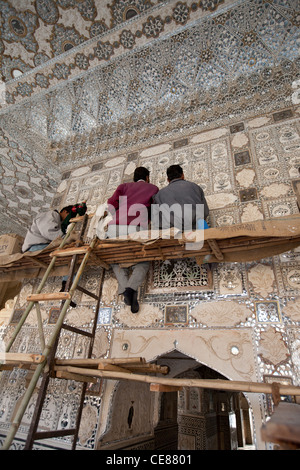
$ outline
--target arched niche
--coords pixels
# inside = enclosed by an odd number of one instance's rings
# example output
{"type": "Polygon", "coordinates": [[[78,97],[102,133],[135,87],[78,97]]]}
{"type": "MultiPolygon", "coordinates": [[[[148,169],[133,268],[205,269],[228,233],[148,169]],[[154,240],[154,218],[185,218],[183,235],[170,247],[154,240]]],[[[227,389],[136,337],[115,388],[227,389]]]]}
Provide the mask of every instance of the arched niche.
{"type": "MultiPolygon", "coordinates": [[[[128,380],[124,381],[106,381],[103,397],[102,423],[106,423],[98,437],[98,450],[120,449],[125,450],[178,450],[232,450],[249,445],[254,445],[252,411],[247,399],[244,395],[238,393],[203,389],[196,387],[185,387],[179,391],[167,391],[151,392],[149,383],[142,383],[128,380]]],[[[175,349],[155,358],[155,363],[170,368],[167,377],[188,378],[227,379],[223,375],[175,349]]]]}

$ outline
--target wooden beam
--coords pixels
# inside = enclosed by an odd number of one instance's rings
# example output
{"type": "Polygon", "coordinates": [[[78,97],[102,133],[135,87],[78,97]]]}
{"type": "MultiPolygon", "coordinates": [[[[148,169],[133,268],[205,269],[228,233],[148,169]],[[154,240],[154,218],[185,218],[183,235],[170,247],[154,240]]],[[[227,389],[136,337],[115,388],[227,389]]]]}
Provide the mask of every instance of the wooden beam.
{"type": "Polygon", "coordinates": [[[99,363],[97,369],[100,370],[111,371],[115,371],[127,373],[128,373],[132,372],[125,367],[119,367],[121,366],[105,363],[99,363]]]}
{"type": "Polygon", "coordinates": [[[155,383],[151,383],[150,386],[150,391],[157,392],[177,392],[182,390],[183,388],[183,387],[167,385],[159,384],[155,383]]]}
{"type": "Polygon", "coordinates": [[[164,375],[168,374],[170,370],[168,366],[162,366],[154,364],[148,363],[147,363],[143,365],[135,364],[131,365],[131,364],[126,365],[126,368],[131,370],[132,372],[139,373],[159,373],[164,375]]]}
{"type": "Polygon", "coordinates": [[[56,371],[56,377],[59,378],[69,380],[79,381],[80,382],[97,383],[97,378],[92,377],[88,377],[84,375],[67,372],[68,371],[58,370],[60,371],[56,371]]]}
{"type": "Polygon", "coordinates": [[[69,248],[61,249],[56,250],[50,253],[50,257],[60,257],[71,256],[75,255],[86,254],[90,249],[89,245],[83,245],[85,246],[73,247],[69,248]]]}

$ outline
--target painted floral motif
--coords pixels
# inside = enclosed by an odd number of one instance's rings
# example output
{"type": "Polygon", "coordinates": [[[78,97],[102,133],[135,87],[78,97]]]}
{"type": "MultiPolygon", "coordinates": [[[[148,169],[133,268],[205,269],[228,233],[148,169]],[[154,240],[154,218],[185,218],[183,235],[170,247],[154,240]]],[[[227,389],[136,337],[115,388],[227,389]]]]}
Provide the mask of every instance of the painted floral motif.
{"type": "Polygon", "coordinates": [[[163,312],[157,307],[153,305],[146,304],[142,304],[139,311],[137,315],[131,313],[130,306],[119,310],[119,312],[115,314],[116,317],[120,323],[129,327],[145,326],[154,325],[163,318],[163,312]]]}
{"type": "Polygon", "coordinates": [[[257,205],[253,203],[250,203],[245,206],[244,205],[241,217],[241,222],[243,222],[243,223],[257,220],[261,220],[265,219],[263,214],[259,209],[257,205]]]}
{"type": "Polygon", "coordinates": [[[220,326],[238,325],[241,322],[245,322],[252,313],[246,306],[236,303],[232,301],[217,301],[219,302],[202,303],[197,306],[192,310],[191,315],[199,322],[211,327],[220,326]]]}
{"type": "Polygon", "coordinates": [[[54,26],[54,28],[50,42],[53,53],[56,56],[61,54],[83,43],[86,39],[79,34],[74,27],[65,27],[60,24],[54,26]]]}
{"type": "Polygon", "coordinates": [[[78,68],[86,70],[87,69],[89,65],[89,61],[87,57],[83,54],[79,53],[75,56],[75,62],[78,68]]]}
{"type": "Polygon", "coordinates": [[[53,72],[54,76],[58,79],[64,78],[63,79],[67,78],[70,73],[70,71],[69,67],[65,64],[56,64],[54,69],[53,72]]]}
{"type": "Polygon", "coordinates": [[[36,74],[35,78],[37,85],[41,87],[42,88],[47,88],[49,85],[49,78],[42,74],[36,74]]]}
{"type": "Polygon", "coordinates": [[[143,30],[144,34],[148,37],[158,37],[161,32],[163,31],[164,27],[164,23],[161,17],[159,16],[155,17],[151,16],[149,16],[147,22],[143,24],[143,30]]]}
{"type": "Polygon", "coordinates": [[[189,9],[186,3],[178,2],[175,7],[173,11],[173,17],[176,23],[180,24],[184,24],[188,21],[189,17],[189,9]]]}
{"type": "Polygon", "coordinates": [[[113,46],[107,41],[104,43],[100,41],[97,43],[97,47],[94,48],[94,53],[96,57],[100,60],[104,59],[107,60],[114,54],[113,46]]]}
{"type": "Polygon", "coordinates": [[[95,315],[92,309],[88,307],[86,307],[80,306],[80,308],[70,309],[67,314],[66,317],[66,323],[68,323],[74,326],[79,327],[90,324],[93,319],[95,315]]]}
{"type": "Polygon", "coordinates": [[[291,192],[291,186],[281,183],[282,184],[274,183],[269,186],[264,188],[261,192],[263,196],[270,198],[278,199],[279,197],[288,195],[289,192],[291,192]]]}
{"type": "Polygon", "coordinates": [[[250,169],[243,169],[243,170],[237,173],[236,178],[239,184],[243,187],[248,188],[252,185],[255,178],[255,174],[254,170],[250,169]]]}
{"type": "Polygon", "coordinates": [[[109,347],[109,343],[108,334],[103,328],[99,328],[101,329],[97,329],[94,342],[93,351],[92,357],[99,358],[105,356],[109,347]]]}
{"type": "Polygon", "coordinates": [[[120,36],[120,42],[126,50],[127,49],[132,49],[132,48],[135,44],[135,38],[131,31],[127,30],[123,30],[120,36]]]}

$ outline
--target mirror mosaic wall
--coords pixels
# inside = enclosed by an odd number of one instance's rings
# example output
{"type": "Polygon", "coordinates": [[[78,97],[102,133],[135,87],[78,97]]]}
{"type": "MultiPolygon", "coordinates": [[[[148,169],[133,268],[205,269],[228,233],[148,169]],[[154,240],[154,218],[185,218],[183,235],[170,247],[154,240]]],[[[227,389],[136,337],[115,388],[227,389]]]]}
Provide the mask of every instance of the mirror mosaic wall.
{"type": "MultiPolygon", "coordinates": [[[[149,167],[151,182],[162,188],[166,183],[166,167],[175,162],[184,166],[185,176],[203,187],[210,207],[210,225],[217,227],[299,213],[300,124],[299,71],[299,14],[296,0],[248,1],[154,2],[138,0],[131,2],[73,1],[27,1],[24,10],[18,9],[18,1],[0,2],[1,13],[6,13],[7,20],[2,24],[2,75],[6,93],[0,114],[2,177],[0,183],[1,233],[13,232],[22,234],[35,212],[50,207],[57,208],[86,199],[89,213],[108,198],[120,182],[131,181],[136,165],[149,167]]],[[[234,380],[268,381],[270,377],[300,385],[300,312],[299,308],[300,282],[299,251],[295,251],[250,263],[221,263],[211,266],[198,266],[193,259],[154,263],[140,294],[141,309],[138,315],[132,316],[117,294],[116,280],[109,271],[106,275],[94,353],[98,357],[141,354],[151,361],[174,348],[234,380]]],[[[110,427],[110,411],[105,403],[113,401],[114,391],[100,388],[87,395],[79,444],[81,448],[96,449],[100,438],[110,427]]],[[[78,398],[78,387],[73,382],[53,383],[42,425],[47,429],[67,427],[72,421],[78,398]]],[[[14,372],[0,377],[0,388],[7,390],[0,402],[0,434],[4,433],[26,382],[26,373],[14,372]]],[[[26,295],[34,290],[36,279],[27,279],[10,310],[9,321],[0,323],[0,338],[7,340],[24,305],[26,295]]],[[[74,297],[80,308],[68,312],[67,322],[76,326],[89,326],[94,310],[93,304],[83,293],[74,297]]],[[[258,428],[269,412],[266,397],[247,396],[253,411],[256,447],[263,448],[258,428]]],[[[70,334],[64,334],[59,351],[63,357],[84,357],[87,346],[70,334]]],[[[34,320],[30,318],[15,350],[27,352],[38,347],[34,320]]],[[[101,269],[91,268],[83,279],[83,286],[96,293],[101,269]]],[[[58,306],[55,302],[42,306],[43,320],[50,333],[58,306]]],[[[49,292],[57,290],[61,278],[53,277],[47,287],[49,292]]],[[[33,408],[29,407],[21,431],[21,439],[26,431],[33,408]]],[[[66,439],[54,444],[60,447],[69,447],[66,439]]]]}

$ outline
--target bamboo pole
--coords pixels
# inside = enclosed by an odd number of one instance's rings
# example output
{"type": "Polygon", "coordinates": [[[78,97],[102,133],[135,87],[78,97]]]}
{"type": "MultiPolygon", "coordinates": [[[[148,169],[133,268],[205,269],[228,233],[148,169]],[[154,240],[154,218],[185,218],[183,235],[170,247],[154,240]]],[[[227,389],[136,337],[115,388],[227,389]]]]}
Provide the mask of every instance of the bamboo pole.
{"type": "MultiPolygon", "coordinates": [[[[66,372],[76,373],[88,376],[98,377],[115,380],[128,380],[147,383],[151,383],[182,387],[191,387],[221,390],[227,390],[239,392],[261,393],[268,394],[272,394],[273,390],[272,384],[243,381],[237,381],[213,379],[191,379],[187,378],[179,379],[173,378],[157,377],[128,373],[88,369],[77,367],[65,367],[66,372]]],[[[278,384],[280,395],[291,395],[300,396],[300,387],[278,384]]]]}
{"type": "Polygon", "coordinates": [[[123,365],[124,367],[132,365],[132,364],[137,365],[141,364],[145,366],[146,362],[144,358],[140,357],[133,358],[129,357],[130,358],[111,358],[103,359],[99,358],[75,359],[61,359],[57,358],[55,361],[56,365],[66,366],[87,367],[91,368],[93,367],[97,368],[99,363],[105,363],[115,365],[123,365]]]}

